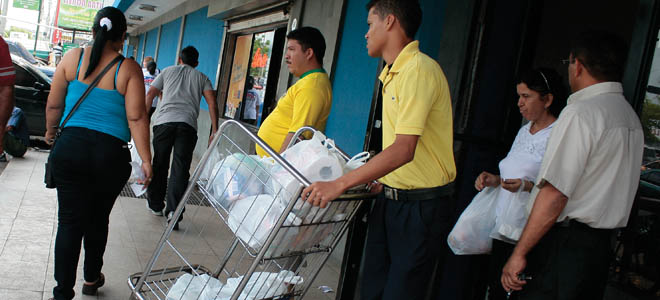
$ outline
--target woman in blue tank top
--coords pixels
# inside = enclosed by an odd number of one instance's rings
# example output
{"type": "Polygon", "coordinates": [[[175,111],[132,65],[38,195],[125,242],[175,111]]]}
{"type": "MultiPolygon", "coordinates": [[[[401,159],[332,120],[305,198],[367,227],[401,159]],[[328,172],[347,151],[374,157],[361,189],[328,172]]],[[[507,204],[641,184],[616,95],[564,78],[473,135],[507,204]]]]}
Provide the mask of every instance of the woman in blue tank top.
{"type": "MultiPolygon", "coordinates": [[[[143,162],[142,167],[145,177],[141,182],[146,185],[151,181],[152,172],[149,139],[149,123],[145,109],[143,76],[139,65],[133,60],[119,60],[100,80],[67,122],[51,153],[50,161],[58,196],[58,228],[55,245],[55,265],[54,276],[58,284],[53,290],[54,299],[73,299],[77,268],[82,242],[85,249],[82,294],[94,295],[106,280],[101,272],[108,233],[109,216],[115,201],[131,174],[130,155],[127,143],[132,137],[143,162]]],[[[74,49],[67,52],[56,69],[46,109],[47,130],[45,138],[51,142],[55,136],[56,129],[94,79],[117,57],[126,37],[126,19],[121,11],[113,7],[105,7],[97,12],[92,30],[95,39],[92,47],[74,49]]]]}

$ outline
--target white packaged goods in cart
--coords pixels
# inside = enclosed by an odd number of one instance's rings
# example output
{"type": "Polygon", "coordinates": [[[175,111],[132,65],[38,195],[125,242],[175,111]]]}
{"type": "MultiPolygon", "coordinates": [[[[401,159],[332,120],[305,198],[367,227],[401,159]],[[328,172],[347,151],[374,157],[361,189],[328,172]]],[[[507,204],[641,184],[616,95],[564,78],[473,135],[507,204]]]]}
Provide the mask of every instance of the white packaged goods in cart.
{"type": "MultiPolygon", "coordinates": [[[[224,286],[219,280],[205,274],[194,276],[190,274],[185,274],[178,278],[176,282],[167,294],[167,300],[229,300],[236,291],[243,276],[228,279],[224,286]]],[[[269,298],[278,295],[284,294],[295,285],[303,283],[303,278],[297,276],[291,271],[285,270],[278,273],[257,272],[252,274],[249,279],[245,290],[251,292],[242,292],[238,299],[243,300],[249,300],[269,298]]]]}
{"type": "MultiPolygon", "coordinates": [[[[360,165],[367,159],[363,156],[357,157],[346,166],[350,158],[319,133],[312,140],[298,142],[282,157],[239,122],[231,120],[223,123],[193,174],[181,202],[174,212],[173,220],[181,219],[179,230],[174,232],[174,222],[168,225],[143,272],[131,275],[128,280],[133,297],[140,300],[153,299],[166,300],[207,299],[235,300],[240,299],[287,298],[302,299],[365,200],[375,198],[362,187],[350,190],[331,203],[323,210],[302,201],[300,195],[303,186],[309,186],[311,181],[335,179],[347,170],[360,165]],[[257,145],[267,151],[272,158],[261,158],[251,154],[257,145]]],[[[295,136],[314,129],[302,128],[295,136]]]]}

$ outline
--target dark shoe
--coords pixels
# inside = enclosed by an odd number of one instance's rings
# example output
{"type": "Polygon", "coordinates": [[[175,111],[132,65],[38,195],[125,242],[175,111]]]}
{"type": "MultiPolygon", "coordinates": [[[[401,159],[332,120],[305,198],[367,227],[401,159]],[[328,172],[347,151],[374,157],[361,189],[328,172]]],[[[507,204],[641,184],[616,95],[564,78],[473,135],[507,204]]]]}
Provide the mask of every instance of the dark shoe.
{"type": "MultiPolygon", "coordinates": [[[[172,221],[174,212],[169,212],[167,216],[167,217],[168,226],[171,221],[172,221]]],[[[173,228],[173,230],[178,231],[179,229],[179,224],[181,220],[180,218],[175,224],[173,228]]]]}
{"type": "Polygon", "coordinates": [[[95,283],[91,285],[83,284],[82,291],[83,295],[96,295],[97,293],[98,288],[102,287],[103,286],[105,282],[105,278],[103,273],[101,273],[99,278],[95,283]]]}
{"type": "Polygon", "coordinates": [[[6,154],[3,152],[4,153],[0,154],[0,162],[8,162],[8,160],[6,154]]]}

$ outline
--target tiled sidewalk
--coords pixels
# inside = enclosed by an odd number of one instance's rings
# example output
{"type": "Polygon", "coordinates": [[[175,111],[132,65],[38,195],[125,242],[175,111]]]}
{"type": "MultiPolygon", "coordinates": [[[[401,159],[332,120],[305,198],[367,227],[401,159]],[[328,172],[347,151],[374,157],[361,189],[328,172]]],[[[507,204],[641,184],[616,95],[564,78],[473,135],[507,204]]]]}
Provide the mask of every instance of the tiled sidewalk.
{"type": "MultiPolygon", "coordinates": [[[[22,300],[47,299],[52,296],[52,289],[55,284],[53,277],[53,251],[57,225],[57,206],[55,190],[46,189],[43,184],[44,164],[48,154],[43,152],[29,151],[24,158],[17,158],[10,161],[0,176],[0,299],[22,300]]],[[[99,290],[98,297],[83,296],[80,292],[82,284],[82,259],[78,268],[75,299],[129,299],[128,276],[133,273],[140,272],[152,254],[163,231],[165,219],[151,215],[146,209],[143,200],[133,198],[119,197],[111,214],[109,238],[105,256],[103,271],[106,276],[106,285],[99,290]]],[[[339,263],[330,259],[304,299],[334,299],[335,293],[321,294],[316,287],[326,285],[336,289],[339,263]]]]}

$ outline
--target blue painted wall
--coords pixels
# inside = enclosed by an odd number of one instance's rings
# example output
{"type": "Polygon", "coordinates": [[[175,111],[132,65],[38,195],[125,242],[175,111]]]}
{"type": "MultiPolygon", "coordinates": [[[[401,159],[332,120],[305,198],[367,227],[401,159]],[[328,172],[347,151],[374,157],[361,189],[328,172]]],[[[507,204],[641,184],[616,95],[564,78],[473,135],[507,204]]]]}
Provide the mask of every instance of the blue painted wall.
{"type": "MultiPolygon", "coordinates": [[[[158,37],[158,27],[155,28],[147,32],[146,36],[144,57],[149,56],[150,56],[154,57],[156,53],[156,48],[158,37]]],[[[137,61],[141,64],[142,60],[137,61]]]]}
{"type": "Polygon", "coordinates": [[[117,8],[124,12],[133,4],[134,0],[115,0],[112,6],[117,8]]]}
{"type": "Polygon", "coordinates": [[[129,56],[133,55],[134,47],[131,45],[127,45],[126,48],[125,53],[124,51],[125,57],[131,57],[129,56]]]}
{"type": "Polygon", "coordinates": [[[182,18],[180,18],[163,25],[161,31],[160,44],[159,44],[157,65],[159,69],[163,69],[167,67],[175,64],[177,46],[182,18]]]}
{"type": "Polygon", "coordinates": [[[141,64],[143,56],[142,54],[145,43],[146,34],[145,36],[144,32],[139,38],[139,42],[137,50],[136,61],[141,64]]]}
{"type": "Polygon", "coordinates": [[[326,127],[326,135],[335,140],[337,145],[351,155],[361,152],[363,148],[371,104],[374,84],[377,77],[378,59],[369,57],[367,53],[364,36],[368,29],[366,21],[367,13],[365,6],[368,0],[348,0],[345,18],[342,30],[342,35],[336,60],[333,83],[333,102],[331,112],[326,127]]]}
{"type": "MultiPolygon", "coordinates": [[[[197,69],[209,77],[212,83],[215,83],[218,63],[219,59],[222,40],[223,26],[224,22],[214,19],[207,18],[208,10],[208,6],[187,15],[184,30],[181,48],[191,45],[195,47],[200,54],[199,63],[197,69]]],[[[208,110],[208,106],[204,100],[201,105],[202,108],[208,110]]]]}
{"type": "MultiPolygon", "coordinates": [[[[326,128],[327,136],[335,139],[337,145],[351,155],[357,154],[363,150],[371,105],[374,84],[377,80],[378,59],[369,57],[367,53],[365,35],[368,29],[366,21],[368,13],[366,9],[367,0],[348,0],[340,44],[334,72],[333,87],[333,104],[326,128]]],[[[417,38],[420,42],[420,50],[437,59],[440,46],[440,35],[442,21],[444,14],[445,0],[421,0],[423,15],[422,24],[417,34],[417,38]]]]}

